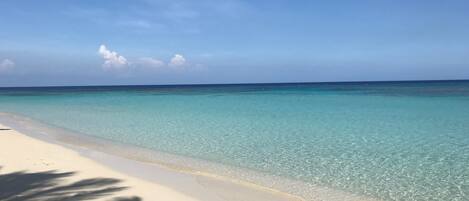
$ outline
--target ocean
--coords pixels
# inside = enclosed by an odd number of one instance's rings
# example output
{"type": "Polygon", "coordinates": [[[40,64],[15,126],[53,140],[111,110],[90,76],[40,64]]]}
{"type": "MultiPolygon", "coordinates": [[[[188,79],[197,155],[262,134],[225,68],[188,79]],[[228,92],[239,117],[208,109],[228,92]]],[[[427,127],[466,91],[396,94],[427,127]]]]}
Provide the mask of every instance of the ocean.
{"type": "Polygon", "coordinates": [[[64,128],[77,133],[179,156],[222,165],[236,169],[245,169],[314,186],[320,186],[383,200],[443,200],[448,201],[469,200],[469,81],[413,81],[406,82],[297,83],[279,84],[182,85],[166,86],[108,86],[0,88],[0,111],[25,116],[55,127],[64,128]]]}

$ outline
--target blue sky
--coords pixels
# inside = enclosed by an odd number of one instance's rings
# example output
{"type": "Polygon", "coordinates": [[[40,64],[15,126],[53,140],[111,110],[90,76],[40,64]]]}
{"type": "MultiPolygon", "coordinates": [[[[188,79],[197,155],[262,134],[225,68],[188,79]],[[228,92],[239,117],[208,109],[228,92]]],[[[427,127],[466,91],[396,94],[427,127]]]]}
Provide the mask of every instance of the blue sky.
{"type": "Polygon", "coordinates": [[[139,84],[242,83],[247,82],[295,82],[432,79],[469,79],[469,1],[416,1],[386,1],[382,0],[366,1],[269,1],[265,0],[247,1],[236,0],[218,1],[201,0],[197,1],[173,0],[79,0],[44,0],[40,1],[10,0],[0,0],[0,86],[78,85],[139,84]]]}

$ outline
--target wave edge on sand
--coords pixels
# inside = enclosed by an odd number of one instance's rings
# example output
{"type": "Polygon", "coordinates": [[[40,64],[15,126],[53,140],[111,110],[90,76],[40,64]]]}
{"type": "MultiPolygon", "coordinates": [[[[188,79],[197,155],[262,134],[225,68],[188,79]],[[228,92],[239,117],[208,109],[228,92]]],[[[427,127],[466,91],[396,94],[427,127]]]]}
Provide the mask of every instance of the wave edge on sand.
{"type": "MultiPolygon", "coordinates": [[[[332,201],[341,200],[357,200],[371,201],[375,199],[321,186],[314,186],[303,182],[266,174],[242,168],[236,168],[203,160],[166,153],[135,146],[72,131],[54,126],[41,121],[17,114],[0,112],[0,123],[17,130],[22,134],[50,143],[59,145],[77,151],[83,156],[89,158],[126,174],[152,182],[159,183],[158,175],[152,175],[152,171],[164,169],[170,172],[175,172],[192,176],[199,185],[212,190],[220,200],[242,200],[235,197],[242,192],[248,196],[241,199],[264,200],[293,200],[297,201],[304,200],[328,200],[332,201]],[[131,167],[138,163],[138,168],[131,167]],[[127,165],[122,165],[123,161],[127,165]]],[[[177,184],[170,182],[164,183],[179,191],[177,184]]],[[[192,192],[184,192],[191,196],[192,192]]],[[[201,198],[205,200],[208,198],[203,196],[201,198]]]]}

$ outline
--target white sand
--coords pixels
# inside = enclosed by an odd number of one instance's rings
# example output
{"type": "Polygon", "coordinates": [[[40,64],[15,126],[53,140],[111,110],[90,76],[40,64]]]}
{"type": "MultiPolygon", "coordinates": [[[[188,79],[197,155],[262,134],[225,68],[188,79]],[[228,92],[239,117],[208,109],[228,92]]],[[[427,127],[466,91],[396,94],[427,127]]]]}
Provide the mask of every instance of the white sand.
{"type": "Polygon", "coordinates": [[[43,198],[48,196],[57,197],[68,197],[81,195],[81,198],[93,198],[93,200],[112,200],[117,197],[128,197],[137,196],[144,200],[179,201],[204,200],[213,201],[253,201],[300,200],[296,197],[277,192],[252,188],[244,185],[186,174],[156,167],[148,168],[148,164],[89,150],[86,156],[78,151],[56,144],[49,143],[26,135],[14,130],[1,130],[9,127],[0,124],[0,199],[5,198],[9,192],[15,196],[27,195],[35,192],[37,198],[43,198]],[[55,184],[47,186],[34,186],[33,180],[40,184],[47,184],[48,173],[40,173],[44,171],[57,171],[54,173],[75,172],[75,174],[62,178],[55,184]],[[96,180],[99,185],[85,184],[78,187],[67,186],[74,182],[96,178],[109,178],[121,180],[119,182],[105,185],[105,181],[96,180]],[[127,174],[126,170],[133,171],[152,171],[152,177],[145,178],[131,174],[127,174]],[[111,187],[128,187],[124,189],[116,189],[112,192],[103,193],[98,190],[111,187]],[[19,174],[11,174],[19,171],[25,171],[19,174]],[[32,176],[26,173],[39,173],[32,176]],[[89,158],[98,158],[103,160],[93,160],[89,158]]]}

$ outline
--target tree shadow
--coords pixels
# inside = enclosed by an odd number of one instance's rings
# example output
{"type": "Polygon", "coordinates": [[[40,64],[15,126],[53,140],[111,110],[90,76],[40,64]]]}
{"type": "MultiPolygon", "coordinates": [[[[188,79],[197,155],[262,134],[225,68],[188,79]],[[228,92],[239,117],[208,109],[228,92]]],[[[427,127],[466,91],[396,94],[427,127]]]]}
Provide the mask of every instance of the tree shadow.
{"type": "MultiPolygon", "coordinates": [[[[126,189],[127,187],[117,185],[121,180],[110,178],[97,178],[85,179],[71,183],[61,184],[64,179],[75,174],[75,172],[65,172],[49,171],[29,173],[22,171],[21,171],[0,175],[0,200],[5,201],[68,201],[91,200],[108,196],[112,196],[113,193],[126,189]]],[[[140,201],[140,197],[133,197],[125,198],[115,198],[116,201],[140,201]]]]}
{"type": "Polygon", "coordinates": [[[135,196],[131,197],[118,197],[111,200],[112,201],[139,201],[143,200],[139,197],[135,196]]]}

